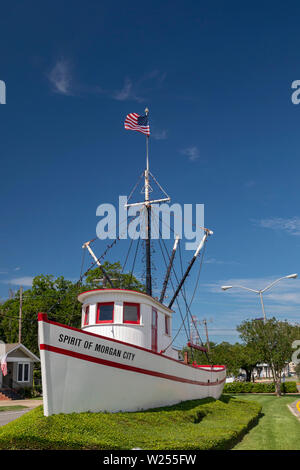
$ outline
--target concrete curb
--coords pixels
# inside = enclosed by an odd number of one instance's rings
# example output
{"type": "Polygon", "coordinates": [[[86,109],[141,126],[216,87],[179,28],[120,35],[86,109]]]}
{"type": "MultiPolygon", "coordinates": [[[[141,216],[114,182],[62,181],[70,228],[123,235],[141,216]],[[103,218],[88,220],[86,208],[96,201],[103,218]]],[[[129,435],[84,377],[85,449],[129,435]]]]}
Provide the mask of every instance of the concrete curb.
{"type": "Polygon", "coordinates": [[[296,401],[291,404],[289,404],[287,405],[292,414],[299,420],[300,420],[300,412],[297,407],[297,403],[300,403],[300,400],[298,400],[296,401]]]}

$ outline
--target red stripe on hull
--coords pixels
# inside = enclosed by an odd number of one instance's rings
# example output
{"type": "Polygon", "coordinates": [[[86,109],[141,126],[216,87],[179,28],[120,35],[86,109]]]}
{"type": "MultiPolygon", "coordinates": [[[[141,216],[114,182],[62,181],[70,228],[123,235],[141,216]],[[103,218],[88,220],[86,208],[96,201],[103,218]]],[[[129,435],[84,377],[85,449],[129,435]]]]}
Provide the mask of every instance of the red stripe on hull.
{"type": "Polygon", "coordinates": [[[52,346],[45,344],[40,344],[40,350],[45,350],[56,353],[91,362],[107,366],[130,371],[133,372],[153,376],[170,380],[202,386],[210,386],[219,385],[225,381],[225,378],[217,382],[202,382],[183,378],[154,371],[139,368],[106,360],[83,354],[52,346]]]}

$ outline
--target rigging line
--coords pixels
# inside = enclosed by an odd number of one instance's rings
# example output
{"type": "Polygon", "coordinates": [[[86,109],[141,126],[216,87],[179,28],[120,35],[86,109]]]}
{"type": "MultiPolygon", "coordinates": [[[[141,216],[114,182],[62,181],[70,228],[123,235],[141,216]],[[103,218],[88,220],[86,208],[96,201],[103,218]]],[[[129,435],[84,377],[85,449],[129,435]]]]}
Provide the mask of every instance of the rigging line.
{"type": "Polygon", "coordinates": [[[195,288],[190,302],[189,307],[190,309],[192,302],[193,302],[196,291],[197,290],[200,278],[200,276],[202,268],[203,262],[206,246],[206,244],[204,244],[203,250],[202,252],[201,261],[200,261],[198,273],[195,288]]]}
{"type": "Polygon", "coordinates": [[[169,195],[168,195],[156,179],[153,174],[149,171],[150,176],[152,177],[155,182],[164,194],[166,197],[170,199],[169,195]]]}
{"type": "MultiPolygon", "coordinates": [[[[178,332],[181,330],[182,326],[184,326],[185,331],[187,338],[187,342],[189,338],[189,336],[188,332],[186,328],[185,321],[186,315],[184,319],[179,303],[177,298],[176,300],[177,306],[180,313],[181,318],[182,322],[178,332]]],[[[166,267],[167,265],[163,251],[161,245],[160,239],[159,238],[159,243],[163,257],[166,267]]],[[[175,289],[171,278],[170,276],[170,282],[173,290],[175,293],[175,289]]],[[[164,350],[168,349],[171,345],[173,343],[174,339],[173,339],[168,346],[164,350]]],[[[175,339],[177,336],[176,334],[175,339]]]]}
{"type": "Polygon", "coordinates": [[[130,244],[129,249],[128,249],[126,258],[123,264],[123,268],[122,269],[121,274],[123,274],[125,267],[127,263],[128,258],[132,247],[133,242],[133,238],[132,237],[130,244]]]}
{"type": "MultiPolygon", "coordinates": [[[[201,260],[199,266],[199,268],[196,282],[194,291],[189,305],[189,311],[194,298],[195,294],[198,287],[199,282],[200,278],[200,274],[202,270],[202,267],[204,256],[206,245],[204,245],[201,260]]],[[[195,324],[192,318],[192,320],[197,334],[200,339],[201,339],[200,336],[196,323],[195,324]]],[[[201,341],[201,342],[203,346],[202,339],[201,341]]]]}
{"type": "MultiPolygon", "coordinates": [[[[193,220],[191,219],[189,219],[185,214],[185,221],[190,222],[190,225],[194,228],[206,229],[204,228],[206,227],[199,226],[191,221],[193,220]]],[[[160,208],[160,212],[169,215],[169,211],[162,209],[161,210],[161,205],[160,208]]],[[[171,226],[169,226],[165,221],[165,223],[168,227],[169,228],[173,231],[174,231],[171,226]]]]}
{"type": "MultiPolygon", "coordinates": [[[[181,276],[182,278],[184,274],[183,269],[182,255],[181,250],[181,240],[179,240],[179,256],[181,268],[181,276]]],[[[186,298],[186,293],[185,284],[183,286],[183,291],[186,298]]],[[[191,331],[190,329],[190,325],[188,322],[188,326],[189,334],[189,336],[191,331]]]]}
{"type": "MultiPolygon", "coordinates": [[[[4,317],[8,317],[10,319],[18,319],[18,321],[21,317],[11,315],[3,313],[0,312],[0,315],[4,317]]],[[[28,321],[35,322],[36,324],[36,319],[30,319],[22,317],[22,322],[24,321],[28,321]]]]}
{"type": "Polygon", "coordinates": [[[131,272],[130,282],[129,286],[131,286],[133,276],[133,272],[135,265],[138,249],[139,247],[140,238],[139,236],[136,249],[134,258],[132,267],[131,272]]]}
{"type": "MultiPolygon", "coordinates": [[[[123,234],[119,234],[119,235],[109,246],[108,244],[106,249],[101,256],[96,259],[98,260],[103,259],[104,257],[112,246],[118,241],[120,240],[120,236],[123,234]]],[[[98,261],[94,261],[88,269],[83,275],[82,278],[94,267],[97,262],[98,261]]],[[[140,212],[139,214],[134,215],[132,219],[128,222],[128,226],[138,217],[140,216],[140,212]]],[[[81,280],[82,279],[78,280],[81,281],[81,280]]]]}
{"type": "MultiPolygon", "coordinates": [[[[131,238],[130,246],[129,247],[125,261],[123,265],[122,272],[123,273],[128,260],[129,255],[131,250],[134,239],[135,238],[131,238]]],[[[140,223],[140,227],[142,227],[143,219],[141,210],[142,211],[143,209],[140,210],[138,216],[134,217],[136,218],[139,217],[141,217],[140,223]]],[[[136,219],[132,219],[134,220],[136,219]]],[[[142,228],[141,229],[142,231],[142,228]]]]}
{"type": "MultiPolygon", "coordinates": [[[[184,300],[187,310],[187,312],[185,318],[185,320],[188,314],[189,313],[192,317],[189,306],[188,306],[186,298],[183,292],[182,291],[180,292],[184,300]]],[[[199,338],[201,342],[201,345],[204,346],[203,343],[202,339],[199,333],[199,338]]],[[[176,273],[174,269],[174,267],[172,267],[174,273],[177,280],[177,278],[176,273]]],[[[167,250],[163,241],[164,247],[167,253],[167,250]]],[[[178,302],[177,298],[177,305],[179,305],[178,302]]],[[[192,352],[192,358],[193,356],[193,350],[192,352]]],[[[178,280],[177,281],[178,283],[178,280]]],[[[172,286],[173,288],[173,285],[172,286]]]]}
{"type": "Polygon", "coordinates": [[[127,199],[127,204],[128,202],[131,198],[140,181],[144,175],[144,172],[142,172],[137,182],[130,193],[130,194],[127,199]]]}
{"type": "MultiPolygon", "coordinates": [[[[110,245],[107,245],[107,248],[105,253],[104,251],[104,255],[106,254],[107,250],[115,244],[117,240],[119,240],[121,236],[125,233],[128,227],[127,228],[127,224],[124,229],[114,240],[110,245]]],[[[126,223],[127,223],[127,218],[124,218],[119,225],[119,231],[120,233],[120,228],[126,223]]],[[[129,217],[133,217],[133,219],[128,222],[128,226],[130,225],[130,223],[140,214],[135,214],[137,215],[127,216],[129,217]]],[[[99,237],[94,237],[96,238],[91,239],[89,243],[91,244],[95,242],[95,241],[99,239],[99,237]]],[[[117,222],[111,227],[115,229],[117,228],[117,222]]],[[[101,259],[101,258],[102,257],[98,258],[101,259]]]]}
{"type": "MultiPolygon", "coordinates": [[[[85,258],[86,250],[83,250],[82,259],[80,274],[79,280],[80,278],[80,280],[78,284],[78,288],[80,288],[80,286],[82,283],[81,278],[82,280],[82,275],[85,258]]],[[[70,317],[68,325],[70,326],[74,315],[75,307],[77,299],[75,295],[74,298],[72,313],[70,317]]]]}
{"type": "MultiPolygon", "coordinates": [[[[175,300],[177,300],[177,304],[180,314],[182,320],[182,324],[180,328],[180,330],[183,324],[187,337],[187,341],[188,339],[188,333],[186,329],[185,320],[183,317],[180,306],[179,307],[178,299],[175,300]]],[[[163,250],[161,246],[161,242],[160,238],[158,238],[159,242],[159,244],[162,254],[164,262],[167,268],[167,264],[163,250]]],[[[173,290],[175,293],[175,287],[174,289],[173,283],[171,277],[170,278],[170,282],[173,290]]],[[[157,223],[156,218],[155,216],[153,221],[156,225],[157,223]]],[[[165,350],[171,345],[173,341],[169,344],[169,345],[165,350]]]]}

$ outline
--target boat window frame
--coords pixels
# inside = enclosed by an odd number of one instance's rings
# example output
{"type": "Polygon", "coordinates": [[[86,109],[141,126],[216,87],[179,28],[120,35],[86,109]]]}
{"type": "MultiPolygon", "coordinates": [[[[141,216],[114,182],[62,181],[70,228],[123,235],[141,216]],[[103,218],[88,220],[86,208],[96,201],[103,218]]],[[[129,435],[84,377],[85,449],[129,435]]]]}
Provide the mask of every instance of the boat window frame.
{"type": "Polygon", "coordinates": [[[96,308],[96,324],[109,324],[114,322],[114,317],[115,303],[113,302],[98,302],[96,308]],[[101,320],[99,319],[99,315],[101,310],[101,306],[104,305],[113,305],[112,318],[111,320],[101,320]]]}
{"type": "Polygon", "coordinates": [[[89,325],[90,313],[90,305],[86,305],[83,313],[83,326],[87,326],[89,325]]]}
{"type": "Polygon", "coordinates": [[[123,324],[140,324],[140,318],[141,320],[140,311],[140,303],[132,302],[123,302],[123,324]],[[127,322],[124,318],[124,307],[127,306],[136,306],[137,308],[137,314],[138,320],[136,321],[131,321],[127,320],[127,322]]]}
{"type": "Polygon", "coordinates": [[[165,314],[165,335],[170,336],[170,318],[169,316],[165,314]]]}

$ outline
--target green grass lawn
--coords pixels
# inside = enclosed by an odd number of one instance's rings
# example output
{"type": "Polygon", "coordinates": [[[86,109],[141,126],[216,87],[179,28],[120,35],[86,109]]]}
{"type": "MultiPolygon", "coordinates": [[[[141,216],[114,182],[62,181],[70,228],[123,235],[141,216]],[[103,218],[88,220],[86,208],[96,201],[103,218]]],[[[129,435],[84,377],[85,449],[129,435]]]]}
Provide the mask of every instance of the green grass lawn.
{"type": "Polygon", "coordinates": [[[29,407],[19,405],[15,405],[13,406],[0,406],[0,412],[5,411],[20,411],[29,407]]]}
{"type": "MultiPolygon", "coordinates": [[[[300,398],[299,395],[292,395],[277,397],[275,396],[243,394],[242,399],[247,400],[251,403],[256,402],[262,406],[262,410],[263,416],[255,427],[251,429],[249,433],[244,436],[243,440],[234,447],[234,450],[300,450],[300,422],[290,411],[286,406],[300,398]]],[[[240,394],[235,398],[240,399],[240,394]]]]}
{"type": "Polygon", "coordinates": [[[175,449],[183,450],[198,449],[222,449],[231,448],[257,420],[261,410],[261,406],[254,402],[249,402],[238,398],[222,397],[219,401],[209,398],[184,402],[173,406],[132,413],[83,413],[61,414],[48,417],[43,416],[42,406],[38,407],[12,422],[0,428],[0,449],[89,449],[108,450],[119,449],[123,450],[138,447],[146,450],[175,449]]]}

